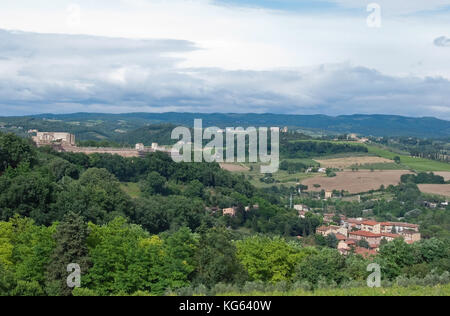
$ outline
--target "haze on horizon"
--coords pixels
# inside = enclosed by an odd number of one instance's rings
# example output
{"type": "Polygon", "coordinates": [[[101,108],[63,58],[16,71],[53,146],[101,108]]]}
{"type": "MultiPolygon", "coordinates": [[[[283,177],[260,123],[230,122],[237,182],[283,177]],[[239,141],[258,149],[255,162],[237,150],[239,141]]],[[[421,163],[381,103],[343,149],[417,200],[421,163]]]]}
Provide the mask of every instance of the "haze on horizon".
{"type": "Polygon", "coordinates": [[[330,115],[355,114],[388,114],[410,116],[431,116],[450,120],[450,6],[447,0],[373,0],[277,0],[102,0],[96,1],[78,0],[2,1],[0,13],[0,116],[51,113],[97,112],[102,113],[157,112],[324,114],[330,115]],[[372,1],[381,7],[381,27],[369,27],[367,7],[372,1]]]}

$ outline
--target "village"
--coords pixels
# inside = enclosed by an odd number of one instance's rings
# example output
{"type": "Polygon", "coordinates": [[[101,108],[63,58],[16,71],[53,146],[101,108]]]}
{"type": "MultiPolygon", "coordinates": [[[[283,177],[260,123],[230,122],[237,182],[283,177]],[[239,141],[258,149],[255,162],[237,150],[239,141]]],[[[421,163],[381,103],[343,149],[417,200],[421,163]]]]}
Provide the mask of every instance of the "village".
{"type": "MultiPolygon", "coordinates": [[[[382,244],[401,238],[409,244],[421,241],[421,234],[419,229],[419,225],[402,222],[378,222],[374,220],[365,218],[348,218],[343,215],[337,215],[333,213],[323,214],[323,225],[316,229],[316,233],[324,237],[334,235],[338,242],[337,247],[338,251],[343,255],[347,255],[351,253],[359,254],[365,257],[377,254],[382,244]],[[340,223],[335,223],[338,216],[340,223]]],[[[307,213],[311,212],[310,207],[300,204],[293,206],[300,218],[305,218],[307,213]]],[[[230,208],[221,209],[223,216],[228,216],[235,217],[237,214],[237,206],[230,208]]],[[[259,209],[259,205],[255,205],[245,207],[246,212],[259,209]]]]}
{"type": "MultiPolygon", "coordinates": [[[[316,233],[325,237],[333,234],[338,240],[338,249],[341,254],[346,255],[352,252],[366,256],[369,255],[376,255],[380,248],[383,242],[390,242],[398,238],[402,238],[407,243],[411,244],[421,240],[421,235],[419,229],[419,225],[401,222],[379,222],[365,218],[347,218],[343,215],[338,215],[340,220],[339,225],[335,225],[336,214],[324,214],[323,219],[324,225],[316,229],[316,233]]],[[[298,212],[300,217],[305,217],[307,212],[309,212],[309,208],[304,205],[295,205],[294,207],[298,212]]]]}

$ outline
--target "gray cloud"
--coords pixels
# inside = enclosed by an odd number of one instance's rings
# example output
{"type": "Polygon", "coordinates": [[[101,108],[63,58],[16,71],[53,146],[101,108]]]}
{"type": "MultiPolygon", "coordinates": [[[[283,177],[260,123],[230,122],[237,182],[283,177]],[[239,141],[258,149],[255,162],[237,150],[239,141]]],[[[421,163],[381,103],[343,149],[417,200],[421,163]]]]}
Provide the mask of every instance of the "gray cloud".
{"type": "Polygon", "coordinates": [[[443,36],[439,37],[434,40],[434,45],[440,47],[450,47],[450,38],[443,36]]]}
{"type": "Polygon", "coordinates": [[[320,113],[325,114],[381,113],[417,116],[432,115],[450,119],[450,82],[443,78],[398,77],[388,76],[372,69],[344,64],[323,65],[304,69],[261,71],[231,71],[215,68],[183,68],[178,65],[183,55],[197,49],[194,43],[174,40],[139,40],[104,38],[100,37],[40,34],[0,31],[0,115],[18,115],[36,113],[105,112],[118,113],[140,111],[158,112],[175,111],[226,112],[320,113]]]}

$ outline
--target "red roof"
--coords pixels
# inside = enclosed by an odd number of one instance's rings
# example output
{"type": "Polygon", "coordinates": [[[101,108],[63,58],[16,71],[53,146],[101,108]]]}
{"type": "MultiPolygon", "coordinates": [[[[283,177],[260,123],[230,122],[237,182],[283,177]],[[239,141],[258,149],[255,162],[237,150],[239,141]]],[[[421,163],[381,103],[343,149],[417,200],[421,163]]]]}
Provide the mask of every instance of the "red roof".
{"type": "Polygon", "coordinates": [[[347,237],[341,234],[337,234],[335,235],[338,240],[346,240],[347,238],[347,237]]]}
{"type": "Polygon", "coordinates": [[[382,221],[381,226],[390,226],[403,227],[414,228],[418,228],[419,226],[420,225],[407,223],[401,222],[383,222],[382,221]]]}
{"type": "Polygon", "coordinates": [[[372,250],[360,247],[358,247],[355,249],[355,253],[361,255],[365,257],[373,255],[375,255],[378,253],[374,250],[372,250]]]}
{"type": "Polygon", "coordinates": [[[365,237],[372,237],[376,238],[377,237],[381,237],[381,235],[380,234],[376,234],[371,232],[363,231],[353,231],[355,232],[350,232],[349,235],[353,235],[365,237]]]}
{"type": "Polygon", "coordinates": [[[370,226],[374,226],[378,224],[378,222],[371,220],[366,220],[362,222],[362,224],[370,226]]]}
{"type": "Polygon", "coordinates": [[[381,235],[384,237],[388,237],[392,238],[396,239],[394,238],[398,238],[401,236],[397,234],[387,233],[382,233],[381,235]]]}

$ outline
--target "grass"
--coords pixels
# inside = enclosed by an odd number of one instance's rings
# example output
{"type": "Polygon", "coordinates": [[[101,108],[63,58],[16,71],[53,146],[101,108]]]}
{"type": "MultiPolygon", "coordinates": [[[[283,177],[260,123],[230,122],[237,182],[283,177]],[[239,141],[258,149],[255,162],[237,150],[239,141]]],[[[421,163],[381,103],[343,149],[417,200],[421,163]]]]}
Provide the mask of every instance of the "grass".
{"type": "Polygon", "coordinates": [[[410,156],[398,154],[381,147],[372,145],[366,145],[369,150],[369,153],[388,159],[393,159],[397,156],[400,157],[401,165],[413,170],[420,172],[443,171],[450,171],[450,164],[442,162],[421,158],[415,158],[410,156]]]}
{"type": "Polygon", "coordinates": [[[405,170],[405,166],[401,165],[402,164],[390,163],[374,163],[372,164],[354,165],[349,167],[349,169],[356,168],[360,169],[361,170],[372,170],[370,169],[377,170],[405,170]]]}
{"type": "Polygon", "coordinates": [[[374,288],[365,287],[363,288],[339,289],[320,289],[313,291],[297,290],[286,292],[278,292],[264,293],[260,292],[242,293],[224,293],[217,296],[450,296],[450,284],[438,286],[432,287],[413,286],[407,287],[374,288]]]}
{"type": "Polygon", "coordinates": [[[137,183],[121,183],[120,188],[132,198],[138,198],[140,197],[142,193],[137,183]]]}
{"type": "MultiPolygon", "coordinates": [[[[260,179],[266,177],[266,175],[261,173],[260,170],[261,163],[253,163],[249,164],[242,164],[250,169],[247,171],[234,172],[244,175],[249,180],[251,184],[258,188],[268,188],[268,187],[285,185],[286,186],[294,186],[298,183],[308,178],[316,176],[316,174],[312,174],[300,173],[290,174],[286,171],[280,170],[272,175],[277,182],[268,184],[261,182],[260,179]]],[[[309,164],[319,165],[311,159],[289,159],[289,161],[301,162],[309,164]]]]}

